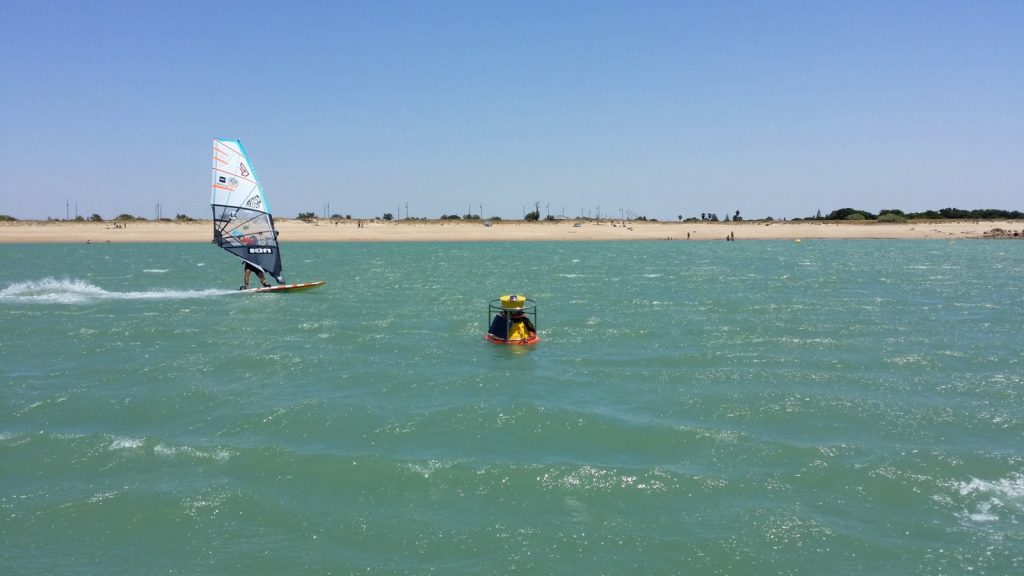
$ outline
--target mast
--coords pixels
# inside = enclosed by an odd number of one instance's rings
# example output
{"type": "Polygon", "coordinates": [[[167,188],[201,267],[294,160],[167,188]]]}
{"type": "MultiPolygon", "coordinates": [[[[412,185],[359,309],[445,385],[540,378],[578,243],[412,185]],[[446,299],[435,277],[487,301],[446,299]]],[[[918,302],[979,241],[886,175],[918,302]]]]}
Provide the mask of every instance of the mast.
{"type": "Polygon", "coordinates": [[[283,284],[280,252],[269,204],[246,152],[240,141],[215,139],[213,143],[211,206],[213,213],[213,242],[228,252],[259,269],[270,274],[277,282],[283,284]]]}

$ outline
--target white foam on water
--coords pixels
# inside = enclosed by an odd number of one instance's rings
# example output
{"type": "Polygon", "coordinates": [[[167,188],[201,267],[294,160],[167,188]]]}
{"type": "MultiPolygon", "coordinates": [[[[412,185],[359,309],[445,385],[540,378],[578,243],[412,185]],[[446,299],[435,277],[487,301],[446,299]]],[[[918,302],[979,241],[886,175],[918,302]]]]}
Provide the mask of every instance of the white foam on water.
{"type": "Polygon", "coordinates": [[[455,463],[451,461],[430,460],[422,463],[408,463],[407,467],[414,472],[421,475],[425,478],[430,478],[436,471],[448,469],[455,465],[455,463]]]}
{"type": "Polygon", "coordinates": [[[185,513],[194,518],[202,516],[205,517],[218,515],[220,508],[228,500],[228,494],[222,493],[218,493],[207,496],[203,495],[188,498],[182,503],[185,509],[185,513]]]}
{"type": "Polygon", "coordinates": [[[585,492],[605,492],[621,490],[637,490],[645,492],[663,492],[672,488],[675,483],[666,471],[659,469],[654,469],[640,474],[626,473],[614,470],[587,465],[577,469],[554,469],[541,475],[538,479],[542,485],[547,489],[555,488],[585,492]]]}
{"type": "Polygon", "coordinates": [[[108,446],[108,450],[133,450],[139,448],[143,445],[144,440],[140,439],[123,437],[113,438],[112,442],[108,446]]]}
{"type": "Polygon", "coordinates": [[[173,446],[161,443],[156,445],[153,449],[154,454],[159,456],[174,457],[186,457],[196,459],[210,459],[222,462],[226,461],[232,456],[231,452],[223,448],[219,448],[208,450],[202,450],[187,446],[173,446]]]}
{"type": "Polygon", "coordinates": [[[967,499],[966,507],[956,515],[961,519],[975,523],[989,523],[998,521],[1006,517],[1013,518],[1024,512],[1024,474],[1016,474],[1010,477],[991,481],[973,478],[966,482],[955,482],[952,486],[960,496],[967,499]]]}
{"type": "Polygon", "coordinates": [[[83,280],[45,278],[41,280],[12,283],[0,291],[0,302],[56,304],[77,304],[108,300],[174,300],[200,298],[230,294],[236,291],[220,289],[192,290],[173,290],[167,289],[144,291],[119,292],[106,290],[83,280]]]}
{"type": "Polygon", "coordinates": [[[995,494],[1017,499],[1024,499],[1024,474],[1018,474],[1010,478],[1002,479],[991,482],[975,478],[973,478],[968,482],[961,482],[957,484],[958,490],[961,495],[968,495],[976,493],[983,494],[995,494]]]}
{"type": "Polygon", "coordinates": [[[100,492],[95,494],[88,499],[89,503],[96,504],[115,497],[119,494],[119,491],[109,491],[107,492],[100,492]]]}
{"type": "Polygon", "coordinates": [[[144,269],[143,272],[148,273],[152,273],[161,274],[169,272],[169,269],[144,269]]]}

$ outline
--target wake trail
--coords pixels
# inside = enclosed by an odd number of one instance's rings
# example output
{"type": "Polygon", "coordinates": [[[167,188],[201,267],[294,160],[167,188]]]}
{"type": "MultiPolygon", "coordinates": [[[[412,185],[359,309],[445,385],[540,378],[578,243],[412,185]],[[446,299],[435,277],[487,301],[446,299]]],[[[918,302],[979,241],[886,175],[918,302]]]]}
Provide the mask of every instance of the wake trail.
{"type": "Polygon", "coordinates": [[[0,290],[0,303],[78,304],[99,301],[130,300],[181,300],[213,297],[236,293],[236,291],[220,289],[184,290],[167,289],[123,292],[109,291],[83,280],[46,278],[40,280],[19,282],[15,282],[0,290]]]}

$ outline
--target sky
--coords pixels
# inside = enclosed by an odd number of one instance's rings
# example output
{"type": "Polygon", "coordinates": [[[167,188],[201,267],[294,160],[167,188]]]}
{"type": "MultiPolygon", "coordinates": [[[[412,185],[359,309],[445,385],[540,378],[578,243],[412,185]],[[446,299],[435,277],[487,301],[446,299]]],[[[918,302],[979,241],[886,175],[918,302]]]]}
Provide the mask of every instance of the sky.
{"type": "Polygon", "coordinates": [[[777,0],[745,1],[331,1],[277,2],[0,0],[0,213],[24,219],[130,215],[209,218],[212,138],[238,138],[244,143],[276,217],[294,217],[299,213],[428,218],[467,213],[515,219],[539,205],[541,215],[676,218],[708,213],[792,219],[837,210],[1024,209],[1024,1],[777,0]]]}

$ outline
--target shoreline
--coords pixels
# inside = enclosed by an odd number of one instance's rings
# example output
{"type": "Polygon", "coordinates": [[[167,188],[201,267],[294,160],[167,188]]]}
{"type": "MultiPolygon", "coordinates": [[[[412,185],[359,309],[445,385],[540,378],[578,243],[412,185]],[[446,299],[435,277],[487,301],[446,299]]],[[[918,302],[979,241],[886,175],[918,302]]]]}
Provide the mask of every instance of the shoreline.
{"type": "MultiPolygon", "coordinates": [[[[480,221],[432,220],[383,221],[379,220],[347,220],[308,222],[295,219],[275,219],[281,242],[458,242],[687,240],[696,241],[724,240],[731,235],[737,240],[941,239],[1024,238],[1024,221],[915,221],[900,223],[814,221],[671,222],[627,221],[579,221],[543,222],[495,221],[489,227],[480,221]],[[992,234],[998,228],[1003,234],[992,234]]],[[[165,221],[132,221],[125,224],[111,222],[23,221],[0,222],[0,244],[73,243],[210,243],[212,238],[212,222],[207,219],[187,222],[165,221]]]]}

